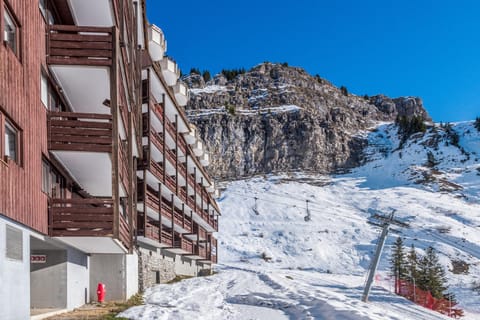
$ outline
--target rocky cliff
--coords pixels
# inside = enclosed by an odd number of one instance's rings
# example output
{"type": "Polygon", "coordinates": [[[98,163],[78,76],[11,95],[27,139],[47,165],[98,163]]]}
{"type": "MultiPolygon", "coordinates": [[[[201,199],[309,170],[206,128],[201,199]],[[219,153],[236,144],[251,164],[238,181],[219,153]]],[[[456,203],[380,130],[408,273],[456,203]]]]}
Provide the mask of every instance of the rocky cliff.
{"type": "Polygon", "coordinates": [[[228,179],[258,174],[285,171],[313,171],[321,173],[329,173],[354,167],[362,162],[364,149],[368,142],[359,134],[382,121],[394,121],[398,115],[407,117],[420,116],[426,120],[430,120],[419,98],[407,97],[392,99],[382,95],[363,97],[349,94],[345,88],[340,89],[318,76],[313,77],[302,69],[278,64],[264,63],[227,81],[221,73],[205,84],[202,77],[196,74],[191,74],[183,79],[191,89],[191,99],[186,109],[190,119],[197,127],[211,154],[210,172],[216,179],[228,179]]]}

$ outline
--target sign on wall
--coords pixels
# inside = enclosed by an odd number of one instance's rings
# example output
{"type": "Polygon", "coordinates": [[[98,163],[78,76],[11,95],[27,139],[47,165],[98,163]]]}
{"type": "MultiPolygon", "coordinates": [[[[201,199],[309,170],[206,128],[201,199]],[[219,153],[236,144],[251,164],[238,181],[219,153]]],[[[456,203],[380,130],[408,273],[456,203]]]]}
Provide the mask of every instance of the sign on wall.
{"type": "Polygon", "coordinates": [[[46,263],[46,260],[47,256],[45,255],[31,255],[31,263],[46,263]]]}

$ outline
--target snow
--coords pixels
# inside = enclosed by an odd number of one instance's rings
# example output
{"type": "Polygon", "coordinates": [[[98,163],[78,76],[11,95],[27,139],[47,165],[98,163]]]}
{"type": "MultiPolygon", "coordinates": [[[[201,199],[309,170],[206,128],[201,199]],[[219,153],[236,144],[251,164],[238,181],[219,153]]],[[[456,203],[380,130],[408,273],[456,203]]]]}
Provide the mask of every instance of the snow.
{"type": "MultiPolygon", "coordinates": [[[[235,109],[235,115],[239,115],[248,116],[253,115],[270,113],[274,114],[277,113],[292,112],[296,112],[302,109],[301,107],[294,105],[280,105],[282,106],[270,107],[254,108],[245,110],[243,109],[235,109]]],[[[227,114],[227,109],[223,106],[218,108],[187,110],[188,117],[195,118],[209,116],[216,114],[227,114]]]]}
{"type": "Polygon", "coordinates": [[[227,87],[226,86],[214,85],[209,85],[203,88],[190,89],[190,93],[191,93],[195,95],[203,93],[210,94],[218,92],[225,92],[227,91],[227,87]]]}
{"type": "Polygon", "coordinates": [[[413,243],[420,253],[429,246],[434,246],[446,270],[450,288],[455,294],[465,312],[465,319],[480,319],[480,295],[469,288],[474,281],[480,282],[480,200],[478,176],[480,144],[480,136],[470,122],[454,124],[454,129],[461,134],[460,145],[470,156],[469,158],[456,147],[442,143],[438,150],[424,146],[433,133],[427,133],[400,149],[395,127],[389,124],[381,124],[374,132],[368,133],[369,145],[366,164],[346,174],[334,176],[315,176],[301,173],[259,177],[227,183],[219,201],[222,212],[219,235],[219,263],[213,276],[194,278],[170,285],[159,285],[145,292],[146,304],[126,311],[121,316],[136,319],[348,319],[450,319],[442,315],[413,304],[409,301],[392,293],[392,282],[389,276],[389,257],[395,237],[402,236],[407,247],[413,243]],[[368,304],[360,301],[367,273],[381,228],[372,224],[374,214],[389,214],[393,209],[397,219],[407,223],[408,227],[393,226],[388,237],[368,304]],[[435,169],[439,174],[425,183],[416,183],[424,173],[432,169],[425,167],[427,150],[433,151],[439,163],[435,169]],[[462,260],[469,264],[468,274],[452,274],[451,260],[462,260]],[[457,184],[462,188],[448,190],[443,187],[448,182],[457,184]]]}

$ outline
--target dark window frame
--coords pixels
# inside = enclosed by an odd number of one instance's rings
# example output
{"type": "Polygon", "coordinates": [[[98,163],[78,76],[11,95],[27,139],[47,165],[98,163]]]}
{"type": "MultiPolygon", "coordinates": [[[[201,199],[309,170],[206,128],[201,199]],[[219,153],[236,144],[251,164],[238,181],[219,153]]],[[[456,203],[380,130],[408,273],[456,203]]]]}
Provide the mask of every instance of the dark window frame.
{"type": "Polygon", "coordinates": [[[48,70],[42,65],[40,69],[40,100],[41,102],[47,110],[55,112],[70,112],[71,109],[58,85],[56,83],[53,77],[49,74],[48,70]],[[41,88],[42,84],[42,76],[45,76],[47,83],[47,105],[43,102],[42,97],[42,92],[41,88]]]}
{"type": "Polygon", "coordinates": [[[23,130],[18,126],[16,122],[12,120],[0,105],[0,134],[1,138],[0,145],[0,158],[5,164],[14,163],[22,168],[23,165],[23,130]],[[6,143],[6,132],[7,126],[8,126],[15,131],[16,140],[15,147],[15,151],[16,155],[15,159],[7,156],[6,151],[7,146],[6,143]]]}
{"type": "Polygon", "coordinates": [[[1,36],[3,44],[6,47],[16,56],[19,61],[21,61],[22,47],[22,26],[19,21],[13,9],[8,1],[4,0],[1,4],[1,8],[0,12],[1,16],[1,22],[0,26],[1,32],[1,36]],[[15,48],[12,48],[11,46],[5,38],[5,27],[6,29],[5,20],[5,15],[8,14],[9,18],[15,26],[16,31],[15,36],[15,48]]]}
{"type": "Polygon", "coordinates": [[[57,168],[44,156],[42,156],[42,180],[41,191],[45,194],[50,198],[58,198],[62,199],[66,198],[67,190],[67,180],[57,168]]]}
{"type": "Polygon", "coordinates": [[[7,135],[7,130],[13,132],[15,138],[14,145],[15,151],[15,156],[7,155],[7,149],[6,140],[4,142],[3,154],[6,161],[10,160],[17,164],[21,166],[22,162],[22,152],[21,148],[22,136],[22,132],[8,117],[4,116],[3,136],[5,140],[7,135]]]}

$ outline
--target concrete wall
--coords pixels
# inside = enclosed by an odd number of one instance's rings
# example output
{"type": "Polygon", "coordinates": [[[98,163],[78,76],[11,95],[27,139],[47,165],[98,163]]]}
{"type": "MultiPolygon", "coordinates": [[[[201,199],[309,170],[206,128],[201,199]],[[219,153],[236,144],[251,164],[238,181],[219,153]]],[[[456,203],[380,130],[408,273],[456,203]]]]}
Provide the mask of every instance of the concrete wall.
{"type": "Polygon", "coordinates": [[[72,249],[68,249],[67,254],[67,293],[68,291],[67,300],[67,309],[73,309],[89,302],[90,302],[89,295],[90,288],[89,273],[89,257],[82,252],[72,249]]]}
{"type": "MultiPolygon", "coordinates": [[[[30,284],[31,308],[63,308],[72,309],[83,305],[88,302],[89,280],[89,273],[88,256],[84,253],[69,247],[64,248],[55,250],[41,249],[32,250],[32,254],[39,254],[46,255],[46,263],[38,264],[31,264],[31,282],[30,284]]],[[[50,246],[45,241],[45,247],[50,246]]]]}
{"type": "Polygon", "coordinates": [[[18,225],[12,223],[8,220],[0,216],[0,274],[1,278],[0,293],[0,319],[5,320],[29,319],[30,315],[30,231],[18,225]],[[8,224],[22,230],[22,244],[23,256],[22,261],[14,261],[6,258],[6,224],[8,224]]]}
{"type": "Polygon", "coordinates": [[[139,291],[139,280],[138,265],[139,265],[137,252],[133,253],[135,254],[130,254],[126,255],[126,264],[125,262],[126,268],[126,298],[128,299],[139,291]]]}
{"type": "Polygon", "coordinates": [[[96,292],[98,283],[104,283],[106,286],[106,294],[105,301],[120,300],[126,300],[125,262],[125,254],[92,254],[90,257],[90,297],[91,301],[97,301],[97,296],[96,292]]]}
{"type": "Polygon", "coordinates": [[[30,284],[31,308],[57,308],[61,309],[66,308],[67,304],[67,250],[36,250],[31,253],[34,254],[42,254],[46,255],[46,263],[31,264],[31,280],[30,284]]]}

